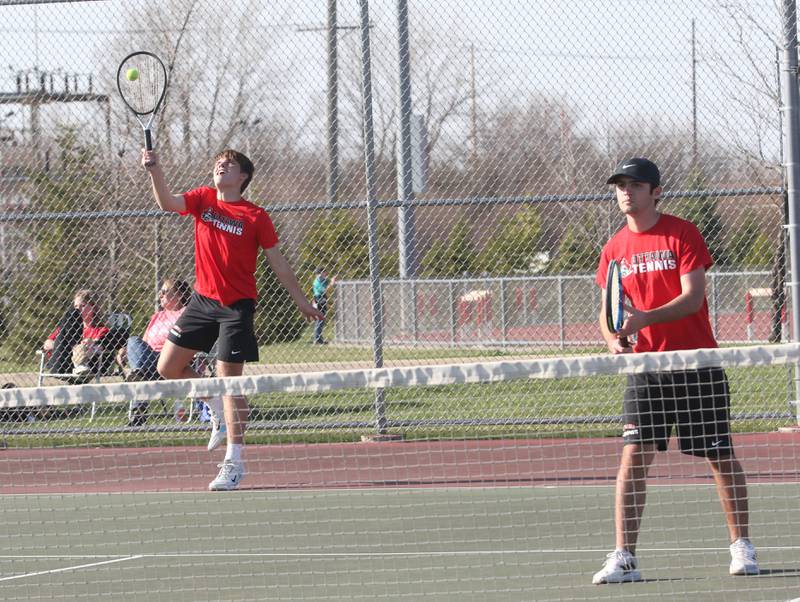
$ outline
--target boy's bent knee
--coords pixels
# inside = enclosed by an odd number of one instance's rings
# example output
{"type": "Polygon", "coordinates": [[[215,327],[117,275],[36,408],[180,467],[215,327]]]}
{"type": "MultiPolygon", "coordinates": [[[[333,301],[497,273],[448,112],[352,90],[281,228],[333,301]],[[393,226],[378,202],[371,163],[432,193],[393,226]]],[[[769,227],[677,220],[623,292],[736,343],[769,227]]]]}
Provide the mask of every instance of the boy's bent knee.
{"type": "Polygon", "coordinates": [[[179,367],[165,363],[159,362],[157,366],[157,371],[160,376],[164,379],[168,380],[173,379],[178,379],[183,377],[184,369],[183,367],[179,367]]]}

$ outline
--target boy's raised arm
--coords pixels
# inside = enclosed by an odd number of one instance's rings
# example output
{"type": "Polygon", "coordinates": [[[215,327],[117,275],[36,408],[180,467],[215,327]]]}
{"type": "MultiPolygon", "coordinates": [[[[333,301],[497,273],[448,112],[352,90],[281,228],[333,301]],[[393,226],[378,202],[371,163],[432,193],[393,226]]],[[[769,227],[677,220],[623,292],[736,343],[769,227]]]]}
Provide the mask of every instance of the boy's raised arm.
{"type": "Polygon", "coordinates": [[[186,209],[186,204],[183,195],[173,195],[170,191],[158,160],[158,157],[155,151],[142,150],[142,165],[150,173],[154,196],[159,206],[163,210],[173,212],[184,212],[186,209]]]}

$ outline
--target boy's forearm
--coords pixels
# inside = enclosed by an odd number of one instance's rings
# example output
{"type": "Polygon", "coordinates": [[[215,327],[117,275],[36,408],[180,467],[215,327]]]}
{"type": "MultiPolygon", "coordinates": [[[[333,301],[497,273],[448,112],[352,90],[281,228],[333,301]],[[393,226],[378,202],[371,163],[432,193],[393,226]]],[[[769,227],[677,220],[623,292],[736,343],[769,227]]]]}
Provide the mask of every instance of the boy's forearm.
{"type": "Polygon", "coordinates": [[[292,269],[287,264],[282,268],[284,269],[276,270],[273,266],[276,276],[295,302],[297,305],[308,301],[292,269]]]}
{"type": "Polygon", "coordinates": [[[172,194],[170,191],[163,173],[159,166],[155,166],[150,172],[152,187],[155,199],[162,210],[169,210],[169,203],[172,198],[172,194]]]}
{"type": "Polygon", "coordinates": [[[308,301],[298,281],[294,272],[288,262],[276,247],[268,250],[266,254],[271,267],[276,276],[298,306],[299,305],[308,301]]]}

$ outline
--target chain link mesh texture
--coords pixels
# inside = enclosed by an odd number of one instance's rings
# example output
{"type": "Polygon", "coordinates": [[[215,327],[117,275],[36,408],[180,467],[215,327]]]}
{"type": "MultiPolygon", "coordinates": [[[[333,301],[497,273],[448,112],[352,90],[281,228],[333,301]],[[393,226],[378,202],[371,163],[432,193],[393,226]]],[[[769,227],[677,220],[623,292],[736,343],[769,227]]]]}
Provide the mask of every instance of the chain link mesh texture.
{"type": "MultiPolygon", "coordinates": [[[[625,223],[606,180],[621,158],[647,156],[660,166],[665,187],[659,207],[696,223],[715,258],[706,282],[711,324],[721,346],[744,345],[760,362],[729,363],[735,438],[752,486],[753,531],[767,579],[730,582],[722,521],[704,464],[669,451],[658,464],[641,547],[648,583],[612,593],[619,598],[787,599],[795,594],[798,551],[790,520],[796,506],[797,435],[772,432],[796,422],[794,363],[769,360],[789,349],[789,327],[779,51],[783,45],[781,5],[767,0],[450,0],[371,3],[366,15],[357,0],[149,0],[28,3],[0,0],[0,383],[11,389],[0,392],[0,492],[5,496],[8,549],[0,564],[6,599],[75,598],[222,599],[558,599],[608,596],[586,590],[612,541],[613,484],[619,458],[623,377],[592,372],[593,356],[610,361],[597,323],[601,296],[594,277],[602,244],[625,223]],[[256,324],[261,360],[245,366],[244,382],[280,384],[252,389],[246,487],[223,502],[194,495],[207,487],[218,458],[207,453],[208,419],[196,397],[232,388],[232,381],[204,380],[201,393],[131,373],[129,336],[142,336],[169,283],[194,280],[193,219],[159,211],[141,161],[142,129],[117,96],[115,77],[121,59],[135,50],[151,50],[167,64],[170,87],[152,132],[170,188],[175,194],[211,184],[213,157],[226,147],[242,151],[256,166],[245,197],[270,211],[287,258],[309,298],[320,269],[330,276],[324,325],[306,324],[261,256],[256,324]],[[590,368],[591,377],[366,388],[360,384],[297,392],[290,382],[344,378],[345,370],[368,372],[378,364],[420,376],[468,369],[483,375],[489,362],[543,360],[566,356],[590,368]],[[53,376],[45,355],[37,354],[75,297],[92,298],[98,318],[119,337],[87,362],[103,373],[95,385],[93,372],[53,376]],[[401,444],[350,445],[363,436],[379,439],[405,435],[401,444]],[[75,554],[74,562],[42,556],[42,550],[75,554]],[[197,513],[173,496],[190,490],[197,513]],[[122,347],[129,351],[124,369],[113,362],[122,347]]],[[[213,355],[195,358],[198,370],[213,376],[213,355]]]]}
{"type": "MultiPolygon", "coordinates": [[[[498,351],[580,353],[601,343],[596,316],[600,293],[592,280],[600,247],[623,223],[605,181],[619,158],[647,155],[660,165],[666,183],[662,209],[694,220],[705,236],[716,262],[709,279],[709,299],[714,330],[721,343],[779,341],[785,336],[783,207],[776,52],[781,26],[780,11],[761,2],[626,2],[612,10],[602,2],[537,2],[524,6],[509,2],[410,4],[405,36],[394,3],[372,5],[369,23],[374,195],[384,344],[392,349],[436,349],[484,358],[498,351]]],[[[210,183],[212,156],[230,146],[250,156],[257,169],[246,197],[271,211],[286,253],[309,297],[317,267],[335,277],[322,338],[331,344],[322,353],[308,346],[314,337],[266,266],[259,267],[260,302],[257,332],[266,363],[370,365],[374,335],[365,185],[362,36],[357,3],[340,3],[333,19],[325,3],[233,2],[221,14],[214,2],[71,3],[0,8],[10,28],[2,45],[0,144],[0,265],[3,270],[0,345],[7,380],[30,385],[38,349],[77,289],[98,291],[104,312],[128,312],[134,319],[133,333],[141,334],[158,301],[155,294],[164,278],[193,279],[192,220],[158,211],[139,161],[141,132],[114,92],[117,62],[134,48],[154,51],[167,62],[171,85],[154,133],[172,191],[179,192],[210,183]]],[[[413,359],[415,354],[390,351],[386,360],[413,359]]]]}

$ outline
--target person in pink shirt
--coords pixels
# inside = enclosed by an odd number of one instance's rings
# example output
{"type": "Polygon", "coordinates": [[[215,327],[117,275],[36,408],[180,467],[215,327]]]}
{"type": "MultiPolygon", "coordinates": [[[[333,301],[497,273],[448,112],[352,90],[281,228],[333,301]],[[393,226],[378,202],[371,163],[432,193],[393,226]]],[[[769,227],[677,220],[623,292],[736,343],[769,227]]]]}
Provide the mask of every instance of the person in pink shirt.
{"type": "Polygon", "coordinates": [[[172,279],[165,279],[159,291],[159,310],[152,315],[144,333],[144,337],[132,336],[128,338],[126,347],[119,350],[117,354],[117,362],[124,367],[127,363],[131,370],[126,379],[132,381],[155,380],[159,378],[157,370],[158,359],[170,330],[184,310],[191,296],[192,289],[188,283],[182,280],[172,279]]]}
{"type": "MultiPolygon", "coordinates": [[[[127,362],[131,370],[125,379],[129,382],[160,379],[157,369],[158,360],[170,330],[183,312],[191,296],[192,289],[186,281],[174,279],[165,279],[159,291],[159,309],[151,317],[143,337],[133,336],[128,338],[126,347],[119,349],[116,360],[123,368],[127,362]]],[[[147,417],[148,401],[137,401],[131,408],[129,426],[141,426],[145,424],[147,417]]]]}

